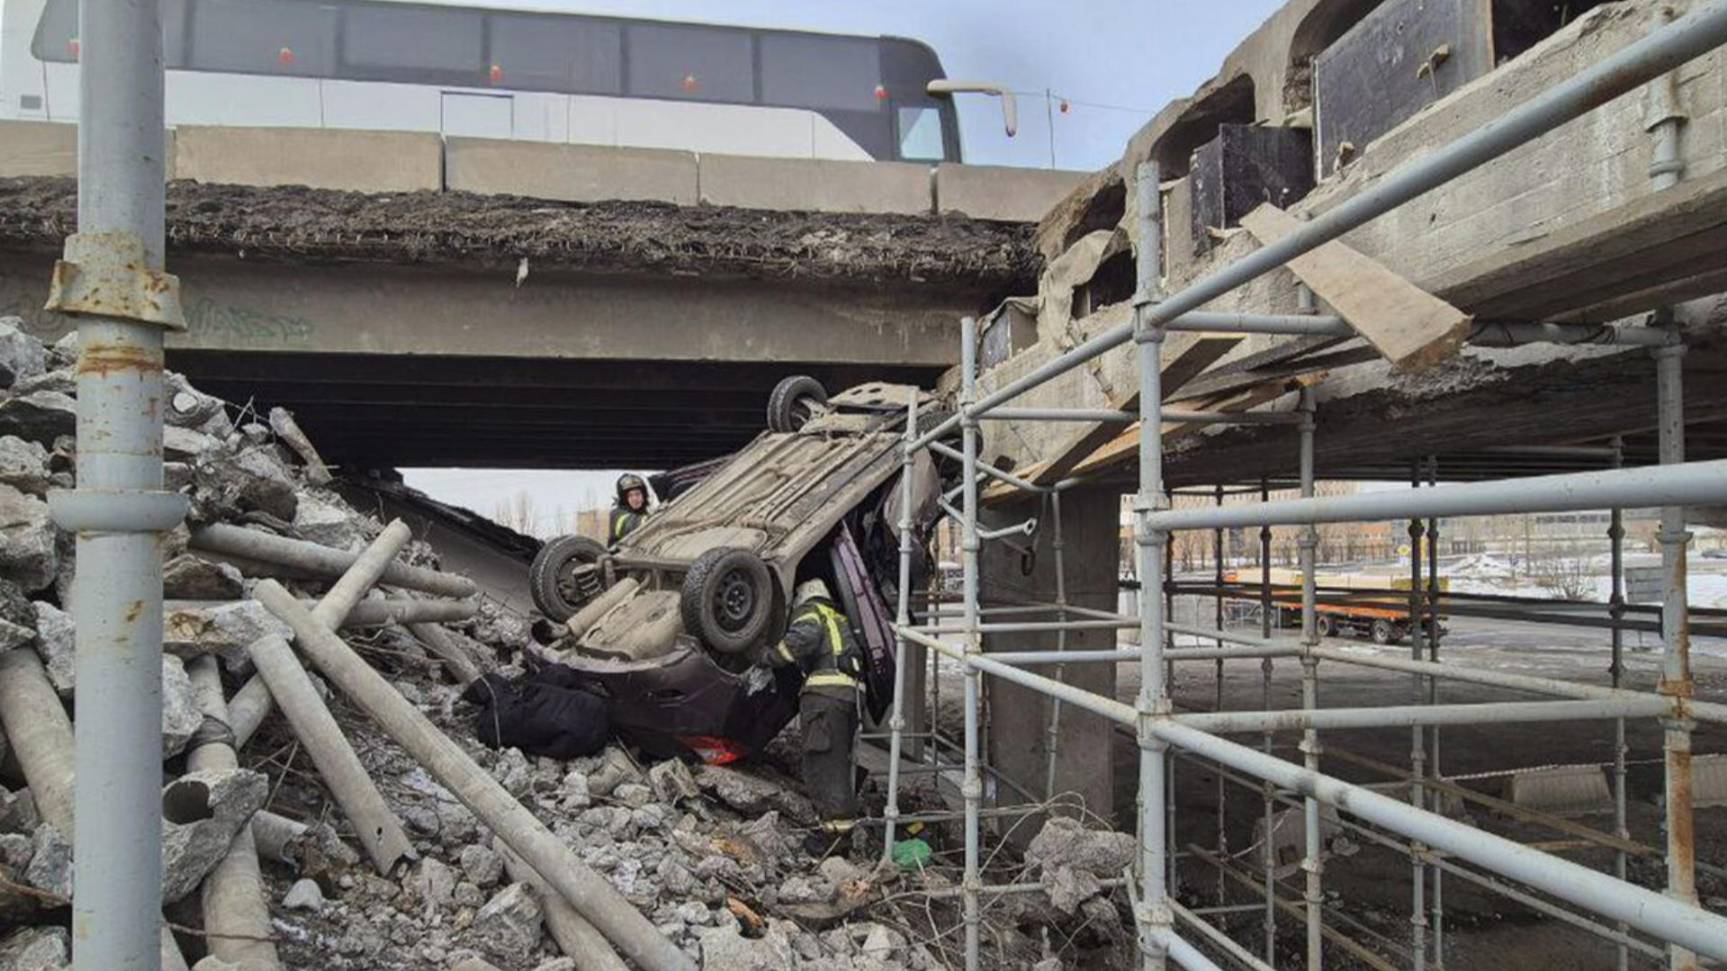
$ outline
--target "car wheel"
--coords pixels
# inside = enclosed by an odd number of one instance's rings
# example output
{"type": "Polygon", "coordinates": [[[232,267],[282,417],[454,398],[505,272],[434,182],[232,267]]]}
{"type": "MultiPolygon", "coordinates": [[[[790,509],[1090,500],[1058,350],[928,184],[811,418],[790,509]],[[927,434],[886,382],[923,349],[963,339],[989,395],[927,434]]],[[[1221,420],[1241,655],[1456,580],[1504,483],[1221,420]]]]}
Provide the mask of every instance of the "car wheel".
{"type": "Polygon", "coordinates": [[[774,432],[795,432],[819,413],[827,405],[827,393],[819,381],[810,376],[799,375],[783,379],[776,386],[770,396],[767,412],[767,421],[769,429],[774,432]]]}
{"type": "Polygon", "coordinates": [[[1335,637],[1337,632],[1335,620],[1328,615],[1320,614],[1316,619],[1316,627],[1318,635],[1322,637],[1335,637]]]}
{"type": "Polygon", "coordinates": [[[771,573],[761,558],[747,549],[718,548],[707,551],[697,558],[686,573],[681,590],[680,606],[684,629],[721,654],[742,654],[758,645],[768,633],[775,610],[775,592],[771,573]]]}
{"type": "Polygon", "coordinates": [[[545,543],[532,562],[529,575],[531,595],[536,607],[549,619],[557,623],[565,622],[604,590],[604,580],[598,565],[607,552],[600,543],[586,537],[573,535],[558,538],[545,543]]]}
{"type": "Polygon", "coordinates": [[[1397,631],[1391,621],[1382,618],[1373,620],[1371,628],[1371,638],[1377,644],[1383,645],[1395,643],[1398,639],[1397,631]]]}

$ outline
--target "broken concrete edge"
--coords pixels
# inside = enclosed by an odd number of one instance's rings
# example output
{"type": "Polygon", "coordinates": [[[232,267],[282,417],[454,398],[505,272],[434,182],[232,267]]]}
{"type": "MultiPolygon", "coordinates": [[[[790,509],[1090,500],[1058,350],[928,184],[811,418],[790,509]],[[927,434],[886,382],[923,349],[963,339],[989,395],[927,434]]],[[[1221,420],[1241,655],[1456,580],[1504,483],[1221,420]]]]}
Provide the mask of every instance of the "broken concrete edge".
{"type": "Polygon", "coordinates": [[[525,860],[577,911],[593,923],[629,958],[649,971],[695,971],[695,964],[606,881],[587,866],[523,806],[335,634],[315,620],[280,584],[264,579],[254,591],[267,608],[294,628],[298,647],[326,677],[381,726],[393,739],[525,860]]]}

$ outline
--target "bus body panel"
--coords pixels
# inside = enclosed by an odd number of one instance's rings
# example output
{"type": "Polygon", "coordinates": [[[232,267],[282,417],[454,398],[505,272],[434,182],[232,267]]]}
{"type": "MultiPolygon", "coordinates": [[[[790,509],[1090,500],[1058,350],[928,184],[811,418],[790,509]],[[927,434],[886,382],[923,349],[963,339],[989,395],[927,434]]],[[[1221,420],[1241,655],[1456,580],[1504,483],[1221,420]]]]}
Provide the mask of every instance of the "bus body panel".
{"type": "MultiPolygon", "coordinates": [[[[796,158],[957,160],[957,122],[951,100],[931,98],[923,86],[943,74],[936,53],[917,41],[568,14],[486,3],[404,2],[400,0],[163,0],[167,124],[367,129],[796,158]]],[[[78,112],[76,0],[3,0],[0,19],[0,117],[75,122],[78,112]]]]}

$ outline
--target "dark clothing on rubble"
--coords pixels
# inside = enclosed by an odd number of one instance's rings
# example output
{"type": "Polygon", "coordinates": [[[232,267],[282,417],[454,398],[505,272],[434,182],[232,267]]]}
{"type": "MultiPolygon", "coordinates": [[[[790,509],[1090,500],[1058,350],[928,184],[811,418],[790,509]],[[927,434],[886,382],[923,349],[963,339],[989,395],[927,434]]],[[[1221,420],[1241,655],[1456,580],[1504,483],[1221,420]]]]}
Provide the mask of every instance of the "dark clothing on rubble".
{"type": "Polygon", "coordinates": [[[608,545],[615,545],[645,522],[648,514],[645,508],[640,511],[631,510],[628,506],[620,504],[614,507],[611,512],[608,530],[608,545]]]}
{"type": "Polygon", "coordinates": [[[799,708],[803,778],[824,830],[833,835],[848,833],[854,825],[859,809],[853,769],[853,745],[858,730],[863,658],[847,618],[828,601],[817,598],[802,604],[793,616],[784,637],[770,655],[775,667],[796,664],[805,674],[799,708]]]}
{"type": "Polygon", "coordinates": [[[563,665],[551,664],[513,680],[492,672],[466,686],[461,698],[480,707],[476,720],[476,733],[481,742],[493,748],[519,748],[525,755],[567,759],[596,754],[603,749],[611,733],[605,701],[576,687],[573,671],[563,665]]]}

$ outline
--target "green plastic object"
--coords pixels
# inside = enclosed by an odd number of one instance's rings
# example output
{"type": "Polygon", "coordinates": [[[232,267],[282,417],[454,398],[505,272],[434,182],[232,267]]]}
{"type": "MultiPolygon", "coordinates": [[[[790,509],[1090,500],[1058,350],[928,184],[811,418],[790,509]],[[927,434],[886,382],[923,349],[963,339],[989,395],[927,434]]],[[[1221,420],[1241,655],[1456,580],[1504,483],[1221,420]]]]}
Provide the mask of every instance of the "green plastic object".
{"type": "Polygon", "coordinates": [[[893,862],[903,869],[910,870],[921,869],[928,864],[932,854],[931,846],[922,839],[912,838],[896,842],[891,855],[893,862]]]}

